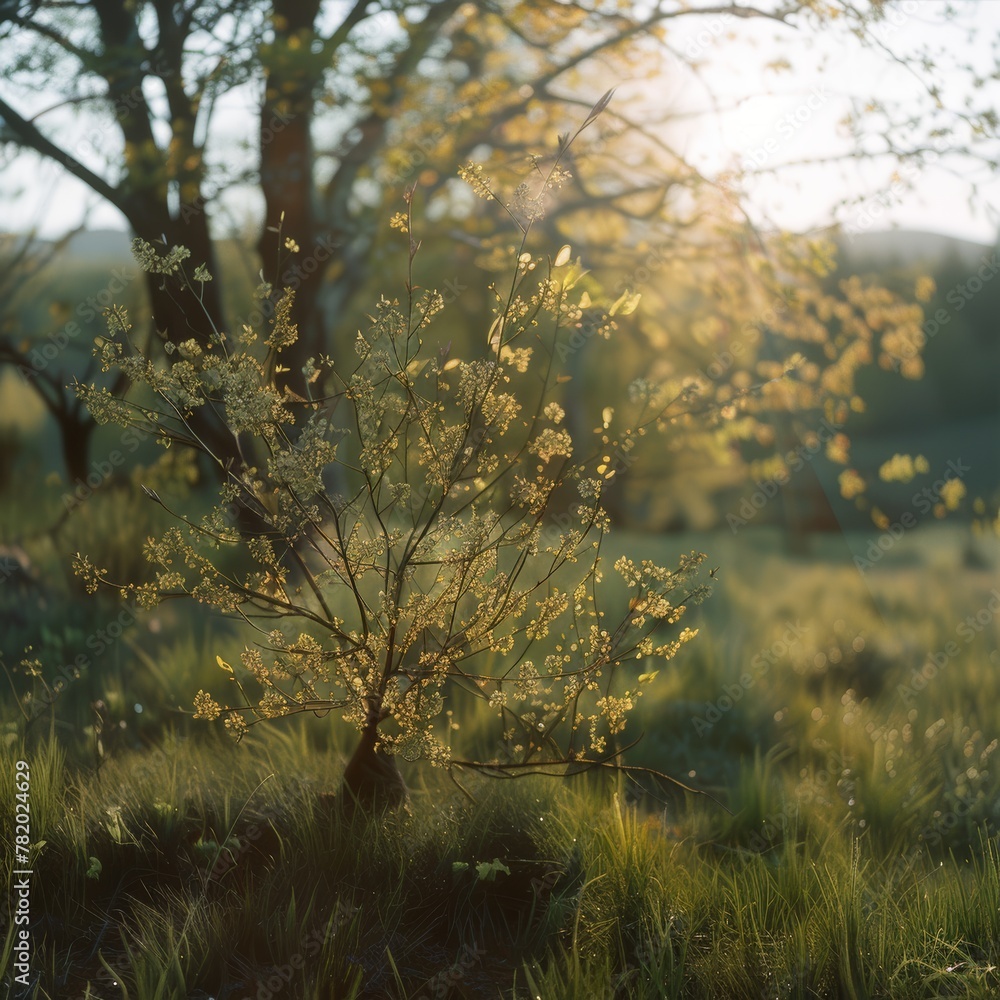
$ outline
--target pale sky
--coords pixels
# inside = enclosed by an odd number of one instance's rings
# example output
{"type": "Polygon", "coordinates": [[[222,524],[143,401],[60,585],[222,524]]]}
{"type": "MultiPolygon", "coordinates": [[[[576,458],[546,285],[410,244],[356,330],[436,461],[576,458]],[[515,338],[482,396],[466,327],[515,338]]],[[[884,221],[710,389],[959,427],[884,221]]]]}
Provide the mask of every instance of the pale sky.
{"type": "MultiPolygon", "coordinates": [[[[853,147],[841,123],[854,98],[902,101],[906,106],[925,107],[930,103],[921,80],[887,59],[884,53],[836,42],[830,37],[805,36],[765,21],[717,23],[706,34],[736,29],[742,40],[739,46],[714,45],[702,56],[712,63],[705,74],[720,104],[739,104],[738,111],[707,118],[689,138],[688,153],[711,176],[735,162],[765,169],[747,189],[753,215],[799,232],[831,223],[831,207],[841,200],[863,198],[862,205],[841,207],[835,217],[849,231],[899,228],[934,231],[992,244],[1000,224],[1000,179],[982,166],[941,155],[938,165],[920,171],[905,165],[893,184],[894,164],[853,160],[831,167],[783,168],[773,175],[766,168],[797,160],[842,155],[853,147]],[[790,72],[761,72],[759,67],[782,54],[795,65],[790,72]],[[970,179],[979,182],[979,203],[969,205],[970,179]],[[791,40],[791,45],[774,44],[774,35],[791,40]],[[905,194],[901,184],[912,180],[914,191],[905,194]],[[755,58],[738,56],[741,47],[755,58]]],[[[907,0],[880,28],[879,39],[898,53],[928,45],[973,62],[983,74],[995,67],[994,42],[1000,34],[1000,2],[958,2],[962,24],[943,27],[931,22],[936,0],[907,0]]],[[[705,88],[679,74],[681,92],[696,106],[705,106],[705,88]]],[[[955,75],[941,75],[942,93],[957,105],[964,97],[955,75]]],[[[707,40],[704,27],[678,48],[687,56],[707,40]]],[[[993,107],[1000,107],[1000,87],[994,82],[993,107]]],[[[998,158],[999,143],[992,141],[992,156],[998,158]]]]}
{"type": "MultiPolygon", "coordinates": [[[[841,206],[835,216],[848,231],[900,228],[935,231],[987,243],[995,241],[1000,217],[1000,180],[967,163],[949,164],[981,182],[980,201],[969,205],[970,185],[937,166],[918,174],[905,168],[893,187],[893,165],[854,161],[836,166],[783,167],[773,176],[766,169],[803,158],[840,155],[852,147],[840,124],[853,99],[869,96],[912,103],[919,95],[921,83],[879,53],[835,43],[833,36],[804,35],[764,22],[714,16],[678,19],[669,40],[677,54],[706,61],[704,75],[721,106],[738,105],[737,109],[717,115],[707,112],[706,87],[681,61],[665,60],[666,74],[654,83],[656,99],[690,111],[706,109],[705,115],[689,120],[683,131],[685,152],[709,177],[740,163],[762,167],[766,171],[746,186],[751,212],[758,221],[801,231],[830,224],[837,201],[865,196],[861,206],[841,206]],[[795,67],[790,72],[760,72],[761,65],[786,54],[795,67]],[[912,180],[915,190],[904,194],[898,181],[912,180]]],[[[55,165],[32,156],[21,156],[0,173],[0,198],[4,229],[16,231],[36,225],[44,236],[56,236],[78,223],[88,209],[90,228],[125,228],[123,217],[55,165]]],[[[908,49],[928,42],[989,66],[992,42],[1000,30],[1000,2],[958,3],[970,36],[957,26],[943,30],[929,23],[938,0],[907,0],[881,29],[880,38],[893,49],[908,49]]],[[[219,110],[212,136],[219,142],[243,140],[255,130],[248,93],[230,95],[219,110]]],[[[61,125],[60,142],[68,141],[82,160],[98,165],[91,149],[103,138],[88,121],[68,119],[61,125]]],[[[254,213],[253,204],[232,200],[228,208],[236,218],[254,213]]],[[[620,100],[651,84],[623,81],[620,100]]],[[[55,95],[38,95],[33,111],[58,99],[55,95]]],[[[944,79],[944,96],[961,99],[944,79]]],[[[14,98],[17,107],[26,109],[25,101],[14,98]]]]}

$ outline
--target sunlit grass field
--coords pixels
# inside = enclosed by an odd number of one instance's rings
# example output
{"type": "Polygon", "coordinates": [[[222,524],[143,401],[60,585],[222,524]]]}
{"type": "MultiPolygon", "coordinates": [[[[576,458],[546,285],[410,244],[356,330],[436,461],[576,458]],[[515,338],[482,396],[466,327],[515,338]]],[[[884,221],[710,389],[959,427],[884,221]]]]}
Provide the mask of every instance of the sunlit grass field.
{"type": "MultiPolygon", "coordinates": [[[[495,780],[404,765],[413,795],[407,812],[372,821],[344,816],[334,795],[352,736],[334,719],[284,720],[256,729],[237,747],[215,727],[183,716],[197,687],[220,683],[215,657],[238,641],[224,625],[170,608],[128,624],[55,705],[27,728],[7,698],[0,808],[13,815],[14,761],[31,763],[34,933],[37,998],[452,997],[559,998],[666,997],[991,997],[1000,995],[1000,786],[994,760],[1000,734],[1000,582],[996,545],[958,525],[913,531],[864,573],[854,563],[869,537],[812,536],[807,556],[789,557],[779,533],[763,530],[656,538],[611,533],[606,556],[624,552],[669,562],[681,551],[707,551],[719,579],[713,598],[690,613],[701,633],[647,690],[624,735],[628,764],[653,767],[692,788],[638,774],[495,780]]],[[[495,735],[482,718],[456,715],[455,749],[489,754],[495,735]]],[[[111,494],[70,522],[73,531],[99,538],[116,515],[111,494]]],[[[97,622],[114,620],[114,608],[84,616],[67,648],[87,648],[97,622]]],[[[114,550],[122,561],[132,557],[143,524],[125,525],[114,550]]],[[[45,563],[52,540],[37,539],[32,556],[45,563]]],[[[12,962],[9,933],[2,965],[12,962]]]]}
{"type": "MultiPolygon", "coordinates": [[[[857,835],[818,805],[792,811],[765,851],[747,845],[752,838],[717,813],[693,806],[653,814],[604,788],[515,782],[470,785],[477,802],[449,794],[433,779],[417,788],[409,814],[364,824],[339,817],[320,793],[336,772],[336,761],[281,735],[242,751],[206,745],[172,748],[148,760],[129,758],[107,765],[101,781],[69,778],[52,752],[34,757],[33,787],[48,840],[36,861],[35,905],[46,913],[42,996],[257,996],[261,989],[301,997],[491,996],[598,997],[995,996],[1000,925],[1000,857],[987,836],[966,856],[930,857],[908,849],[905,830],[891,846],[857,835]],[[452,992],[431,993],[434,981],[452,992]]],[[[768,768],[756,770],[756,794],[767,798],[768,768]]]]}

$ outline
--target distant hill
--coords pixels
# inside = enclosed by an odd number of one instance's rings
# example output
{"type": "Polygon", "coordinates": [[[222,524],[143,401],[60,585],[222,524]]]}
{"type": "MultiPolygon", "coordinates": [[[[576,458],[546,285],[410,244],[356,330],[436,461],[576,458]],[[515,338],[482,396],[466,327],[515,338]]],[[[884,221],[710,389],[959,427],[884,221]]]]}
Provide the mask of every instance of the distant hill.
{"type": "Polygon", "coordinates": [[[77,234],[71,239],[67,248],[67,254],[92,259],[131,259],[131,233],[121,230],[105,229],[101,230],[85,231],[77,234]]]}
{"type": "Polygon", "coordinates": [[[888,230],[841,236],[836,240],[840,249],[841,267],[846,270],[872,270],[881,271],[892,268],[935,267],[946,261],[953,261],[968,269],[973,269],[978,266],[984,254],[994,251],[994,246],[931,232],[903,230],[888,230]]]}
{"type": "MultiPolygon", "coordinates": [[[[62,266],[83,262],[92,263],[131,261],[131,234],[123,230],[102,229],[79,232],[73,235],[59,257],[62,266]]],[[[0,255],[23,248],[24,234],[0,233],[0,255]]],[[[56,241],[44,239],[32,239],[28,245],[32,254],[44,254],[52,249],[56,241]]]]}
{"type": "MultiPolygon", "coordinates": [[[[974,269],[984,255],[993,252],[994,246],[931,232],[907,230],[885,230],[833,237],[839,248],[842,270],[884,270],[888,268],[935,267],[946,261],[954,262],[968,269],[974,269]]],[[[102,229],[79,232],[72,237],[66,249],[64,260],[130,260],[131,232],[113,229],[102,229]]],[[[14,234],[0,234],[0,246],[19,238],[14,234]]],[[[37,240],[36,244],[39,249],[52,243],[46,240],[37,240]]]]}

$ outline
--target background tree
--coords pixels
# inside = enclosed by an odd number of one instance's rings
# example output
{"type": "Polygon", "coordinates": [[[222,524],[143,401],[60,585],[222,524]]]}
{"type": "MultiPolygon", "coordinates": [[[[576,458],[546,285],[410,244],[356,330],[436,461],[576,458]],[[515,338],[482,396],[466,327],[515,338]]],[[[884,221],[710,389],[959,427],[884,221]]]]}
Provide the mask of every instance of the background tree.
{"type": "MultiPolygon", "coordinates": [[[[255,188],[264,204],[257,247],[263,265],[297,290],[291,318],[301,333],[279,376],[302,395],[301,365],[311,356],[345,356],[381,260],[377,221],[416,182],[447,237],[436,252],[456,257],[460,269],[500,252],[509,234],[484,229],[451,182],[453,166],[474,152],[514,188],[531,173],[530,154],[566,128],[575,109],[592,104],[594,80],[668,80],[705,71],[701,55],[716,38],[755,22],[772,25],[786,40],[842,30],[845,43],[876,48],[911,70],[926,93],[927,114],[918,117],[883,98],[860,105],[849,121],[856,143],[842,155],[919,166],[940,149],[967,155],[994,131],[995,117],[985,94],[963,104],[938,82],[949,71],[973,83],[982,70],[965,64],[941,65],[925,53],[896,51],[899,6],[881,2],[770,2],[751,5],[659,2],[640,11],[585,4],[484,6],[447,0],[414,4],[216,2],[86,3],[73,8],[44,1],[8,4],[3,11],[7,93],[0,95],[4,139],[55,161],[120,210],[139,238],[185,246],[217,279],[197,291],[170,289],[154,274],[147,280],[155,328],[175,343],[239,326],[242,317],[224,314],[211,220],[223,193],[240,184],[255,188]],[[219,102],[240,97],[259,107],[259,129],[248,168],[214,137],[224,124],[219,102]],[[55,127],[68,104],[101,125],[93,149],[63,144],[55,127]],[[678,55],[673,39],[682,23],[705,25],[706,37],[678,55]],[[38,107],[33,91],[53,87],[63,93],[54,108],[38,107]],[[283,240],[291,237],[304,251],[295,261],[284,252],[283,240]]],[[[677,151],[679,99],[662,101],[632,84],[589,149],[569,154],[565,196],[549,212],[540,241],[568,238],[607,282],[637,274],[653,248],[692,276],[682,295],[703,293],[705,277],[696,262],[731,261],[746,293],[733,309],[748,317],[770,290],[766,274],[793,261],[801,281],[815,254],[805,246],[796,255],[773,250],[750,224],[740,202],[747,169],[707,177],[677,151]]],[[[787,445],[801,435],[784,414],[793,394],[773,388],[752,412],[758,431],[714,429],[715,455],[728,455],[746,473],[740,436],[787,445]]],[[[659,311],[642,324],[652,342],[712,359],[728,336],[676,311],[675,329],[668,330],[659,311]]],[[[716,395],[745,393],[785,359],[767,337],[730,369],[736,387],[710,380],[704,389],[716,395]]],[[[565,399],[574,426],[593,422],[593,412],[576,412],[580,393],[565,399]]],[[[707,438],[692,439],[692,451],[705,454],[707,438]]]]}

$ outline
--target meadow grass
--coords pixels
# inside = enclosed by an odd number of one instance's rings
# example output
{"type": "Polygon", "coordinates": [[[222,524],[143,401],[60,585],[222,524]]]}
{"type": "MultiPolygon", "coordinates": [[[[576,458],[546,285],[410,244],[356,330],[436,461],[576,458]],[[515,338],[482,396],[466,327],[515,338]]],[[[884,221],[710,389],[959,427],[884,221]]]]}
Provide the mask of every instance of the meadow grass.
{"type": "MultiPolygon", "coordinates": [[[[628,803],[601,782],[560,784],[544,779],[467,781],[474,803],[439,778],[414,791],[409,813],[370,819],[342,815],[325,794],[338,769],[334,756],[317,754],[304,738],[267,736],[248,748],[191,739],[139,757],[126,754],[89,778],[66,771],[55,746],[32,754],[32,803],[38,802],[38,836],[46,842],[34,859],[38,997],[184,997],[281,995],[303,997],[533,996],[550,997],[991,997],[1000,986],[1000,850],[985,835],[971,858],[921,856],[816,818],[802,830],[790,821],[766,851],[733,841],[732,820],[711,804],[691,799],[673,816],[628,803]]],[[[2,767],[8,775],[21,748],[7,746],[2,767]]]]}
{"type": "MultiPolygon", "coordinates": [[[[343,814],[334,795],[351,736],[323,720],[286,721],[257,729],[238,747],[208,725],[188,727],[160,707],[139,746],[109,744],[97,762],[89,752],[94,732],[77,744],[47,715],[28,731],[8,712],[0,768],[0,808],[12,816],[15,760],[31,764],[33,867],[34,998],[79,998],[408,997],[600,998],[989,997],[1000,994],[1000,791],[992,759],[1000,733],[996,618],[965,637],[959,626],[989,604],[996,573],[961,566],[951,534],[907,538],[874,571],[859,574],[842,539],[817,540],[810,560],[787,558],[764,532],[746,538],[662,539],[663,553],[705,547],[723,567],[718,593],[695,614],[703,633],[645,695],[625,737],[646,734],[627,759],[668,772],[719,801],[636,775],[494,780],[459,774],[463,792],[443,772],[406,765],[412,794],[408,811],[371,819],[343,814]],[[951,640],[959,651],[926,667],[951,640]]],[[[209,631],[167,636],[106,678],[114,704],[176,699],[214,670],[214,650],[226,634],[209,631]]],[[[461,715],[455,742],[488,753],[494,736],[483,718],[461,715]]],[[[8,932],[0,957],[9,976],[12,938],[8,932]]],[[[13,867],[11,848],[4,843],[5,876],[13,867]]],[[[624,552],[637,540],[611,536],[624,552]]]]}

